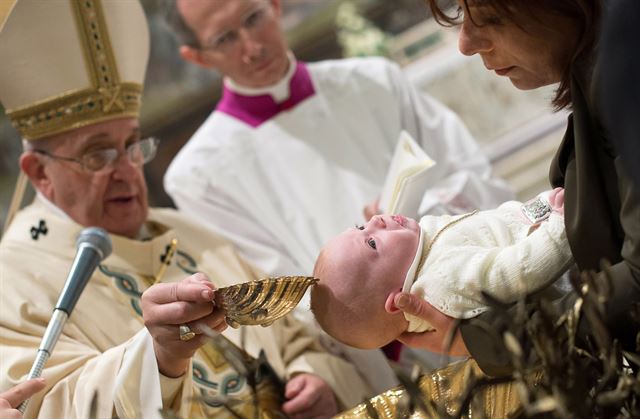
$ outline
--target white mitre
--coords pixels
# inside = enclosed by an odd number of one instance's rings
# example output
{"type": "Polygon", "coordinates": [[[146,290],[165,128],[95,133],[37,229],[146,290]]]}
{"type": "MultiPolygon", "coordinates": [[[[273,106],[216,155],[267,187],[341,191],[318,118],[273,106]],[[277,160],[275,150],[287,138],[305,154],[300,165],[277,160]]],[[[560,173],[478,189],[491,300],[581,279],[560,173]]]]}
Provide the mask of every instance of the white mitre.
{"type": "Polygon", "coordinates": [[[31,0],[18,0],[4,3],[0,11],[0,100],[13,124],[25,140],[35,140],[95,123],[118,118],[138,116],[149,49],[149,34],[144,12],[137,0],[61,0],[53,1],[31,0]]]}

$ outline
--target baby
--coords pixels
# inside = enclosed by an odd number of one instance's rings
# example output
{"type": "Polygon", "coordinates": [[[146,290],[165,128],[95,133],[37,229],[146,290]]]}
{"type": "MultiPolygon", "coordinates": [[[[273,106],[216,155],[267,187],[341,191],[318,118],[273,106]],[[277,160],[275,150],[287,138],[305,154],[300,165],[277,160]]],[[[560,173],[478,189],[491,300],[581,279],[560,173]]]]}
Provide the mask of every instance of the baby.
{"type": "Polygon", "coordinates": [[[316,262],[313,275],[321,280],[311,293],[311,307],[320,325],[327,333],[343,343],[362,349],[379,348],[394,340],[405,331],[420,332],[433,329],[426,321],[403,313],[394,306],[394,296],[402,290],[420,296],[444,314],[457,318],[471,318],[488,309],[480,290],[484,290],[505,303],[514,302],[527,293],[540,289],[554,281],[569,268],[572,258],[564,230],[563,213],[563,189],[558,188],[524,204],[512,200],[493,210],[475,212],[460,216],[425,216],[419,222],[399,215],[381,215],[373,217],[366,225],[345,231],[325,245],[316,262]]]}

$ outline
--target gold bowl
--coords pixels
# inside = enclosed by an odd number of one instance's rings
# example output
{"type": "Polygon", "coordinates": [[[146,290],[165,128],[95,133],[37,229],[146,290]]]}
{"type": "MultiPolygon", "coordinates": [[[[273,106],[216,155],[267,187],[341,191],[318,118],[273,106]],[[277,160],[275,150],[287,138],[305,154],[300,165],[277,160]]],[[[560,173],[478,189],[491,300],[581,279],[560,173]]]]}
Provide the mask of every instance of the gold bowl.
{"type": "Polygon", "coordinates": [[[267,328],[276,320],[284,316],[294,309],[297,305],[309,286],[316,284],[318,279],[313,277],[297,276],[285,276],[252,281],[218,289],[215,292],[215,304],[225,312],[226,321],[231,327],[236,328],[242,325],[260,325],[267,328]]]}

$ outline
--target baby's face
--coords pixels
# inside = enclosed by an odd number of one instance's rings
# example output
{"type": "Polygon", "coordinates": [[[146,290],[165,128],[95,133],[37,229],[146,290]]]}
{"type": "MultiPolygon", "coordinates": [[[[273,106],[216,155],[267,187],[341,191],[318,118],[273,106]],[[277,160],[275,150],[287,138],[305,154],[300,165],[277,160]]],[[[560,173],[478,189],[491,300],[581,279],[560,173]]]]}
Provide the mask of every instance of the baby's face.
{"type": "Polygon", "coordinates": [[[416,252],[420,236],[420,228],[417,221],[400,216],[381,215],[373,217],[366,225],[348,230],[333,239],[325,246],[313,274],[321,279],[312,292],[311,303],[318,321],[325,331],[335,338],[349,345],[364,349],[377,348],[393,340],[406,329],[407,323],[402,313],[387,306],[393,301],[393,295],[401,290],[407,272],[416,252]]]}
{"type": "Polygon", "coordinates": [[[420,235],[420,227],[415,220],[398,215],[377,215],[364,225],[346,231],[336,238],[331,245],[339,248],[342,257],[351,259],[349,263],[362,267],[362,271],[369,272],[368,279],[377,281],[381,279],[388,281],[393,278],[394,287],[402,287],[402,283],[416,252],[420,235]]]}

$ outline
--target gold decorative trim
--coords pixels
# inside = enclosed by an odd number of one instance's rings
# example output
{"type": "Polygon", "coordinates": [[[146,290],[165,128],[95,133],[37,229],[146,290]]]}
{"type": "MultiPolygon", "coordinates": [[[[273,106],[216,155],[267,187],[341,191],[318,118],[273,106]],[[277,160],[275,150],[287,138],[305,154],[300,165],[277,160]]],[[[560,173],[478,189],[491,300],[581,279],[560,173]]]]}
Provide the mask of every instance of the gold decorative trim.
{"type": "Polygon", "coordinates": [[[101,88],[107,91],[116,89],[120,80],[114,55],[105,19],[101,0],[69,0],[75,12],[76,24],[81,42],[92,85],[100,90],[101,88]]]}
{"type": "Polygon", "coordinates": [[[0,1],[0,31],[1,31],[3,27],[6,20],[13,9],[17,0],[7,0],[3,1],[0,1]]]}
{"type": "MultiPolygon", "coordinates": [[[[486,378],[474,360],[470,359],[462,362],[455,363],[420,377],[416,385],[423,398],[424,406],[428,411],[407,412],[406,408],[409,404],[409,394],[404,386],[396,387],[370,399],[366,402],[338,415],[333,419],[357,419],[436,418],[442,416],[439,409],[443,409],[446,413],[455,417],[473,418],[477,417],[500,418],[510,417],[516,413],[522,404],[515,388],[517,383],[513,381],[502,382],[478,387],[473,397],[476,402],[466,406],[464,411],[460,412],[461,406],[461,398],[478,379],[486,378]]],[[[533,372],[533,378],[538,381],[542,379],[541,373],[533,372]]]]}
{"type": "Polygon", "coordinates": [[[138,117],[143,87],[140,83],[121,83],[103,11],[101,0],[69,0],[75,14],[76,25],[83,50],[84,59],[91,84],[90,88],[65,93],[31,105],[17,109],[7,109],[6,113],[13,125],[22,135],[24,139],[33,140],[49,136],[95,123],[120,117],[138,117]]]}
{"type": "Polygon", "coordinates": [[[161,282],[168,267],[172,262],[175,254],[177,250],[178,241],[176,238],[172,238],[164,253],[161,258],[162,263],[158,271],[153,279],[151,286],[161,282]]]}
{"type": "Polygon", "coordinates": [[[7,109],[6,114],[11,120],[13,125],[22,135],[25,140],[33,140],[88,125],[105,120],[128,116],[137,117],[141,103],[142,85],[135,83],[122,83],[118,87],[116,100],[123,106],[119,107],[111,105],[115,98],[102,93],[97,89],[91,88],[64,94],[31,106],[15,109],[7,109]]]}

